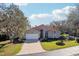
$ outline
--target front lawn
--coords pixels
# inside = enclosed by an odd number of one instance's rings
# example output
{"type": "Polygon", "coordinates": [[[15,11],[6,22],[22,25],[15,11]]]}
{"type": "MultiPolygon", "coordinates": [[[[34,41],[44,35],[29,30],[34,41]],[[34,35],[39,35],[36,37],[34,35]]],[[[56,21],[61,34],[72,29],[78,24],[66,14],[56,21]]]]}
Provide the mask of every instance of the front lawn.
{"type": "Polygon", "coordinates": [[[9,43],[9,41],[3,41],[5,42],[0,42],[0,56],[9,56],[14,55],[20,51],[22,46],[22,43],[17,44],[9,43]]]}
{"type": "Polygon", "coordinates": [[[66,48],[74,46],[78,46],[79,44],[75,42],[75,40],[71,41],[64,41],[65,45],[61,46],[60,45],[56,45],[56,42],[59,42],[57,41],[45,42],[41,42],[42,47],[46,50],[49,51],[59,49],[66,48]]]}

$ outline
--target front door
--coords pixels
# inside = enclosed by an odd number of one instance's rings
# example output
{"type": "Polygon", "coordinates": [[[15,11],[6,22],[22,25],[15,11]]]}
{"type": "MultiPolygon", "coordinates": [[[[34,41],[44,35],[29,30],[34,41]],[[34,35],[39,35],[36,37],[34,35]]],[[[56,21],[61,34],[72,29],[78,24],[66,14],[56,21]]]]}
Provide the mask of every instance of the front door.
{"type": "Polygon", "coordinates": [[[40,39],[43,39],[43,30],[40,30],[40,39]]]}
{"type": "Polygon", "coordinates": [[[46,31],[45,33],[45,37],[47,40],[48,36],[48,31],[46,31]]]}

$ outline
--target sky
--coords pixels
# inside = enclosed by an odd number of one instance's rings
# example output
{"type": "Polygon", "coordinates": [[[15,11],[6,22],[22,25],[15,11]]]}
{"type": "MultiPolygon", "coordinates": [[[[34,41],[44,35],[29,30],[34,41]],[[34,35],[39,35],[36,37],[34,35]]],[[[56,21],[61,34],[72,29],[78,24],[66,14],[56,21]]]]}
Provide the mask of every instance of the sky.
{"type": "Polygon", "coordinates": [[[53,21],[57,21],[66,20],[67,18],[68,13],[69,15],[70,10],[75,10],[76,8],[75,4],[76,5],[77,4],[71,3],[28,3],[24,4],[15,4],[20,6],[18,7],[23,11],[24,15],[28,17],[28,19],[30,22],[31,26],[39,25],[44,24],[46,25],[51,23],[53,21]]]}

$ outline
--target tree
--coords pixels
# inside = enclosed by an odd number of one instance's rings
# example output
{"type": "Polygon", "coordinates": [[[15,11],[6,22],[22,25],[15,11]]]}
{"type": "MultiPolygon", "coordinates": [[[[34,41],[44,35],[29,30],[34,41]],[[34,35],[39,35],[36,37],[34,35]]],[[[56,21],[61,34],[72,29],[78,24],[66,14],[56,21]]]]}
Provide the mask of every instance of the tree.
{"type": "Polygon", "coordinates": [[[12,4],[5,9],[5,11],[3,8],[3,13],[1,10],[2,13],[0,15],[1,15],[0,18],[1,22],[0,20],[0,26],[1,30],[0,28],[1,32],[3,32],[11,38],[9,39],[13,39],[17,37],[22,38],[24,35],[27,29],[27,27],[31,26],[29,25],[29,21],[26,19],[29,17],[25,17],[23,12],[21,11],[17,5],[12,4]]]}
{"type": "Polygon", "coordinates": [[[62,20],[64,21],[55,21],[50,23],[50,25],[57,25],[60,31],[62,32],[66,32],[67,28],[66,24],[66,20],[62,20]]]}
{"type": "Polygon", "coordinates": [[[71,31],[72,32],[76,34],[77,35],[78,34],[77,30],[78,28],[77,24],[79,24],[79,6],[77,5],[75,10],[71,10],[69,16],[68,14],[68,19],[67,23],[68,27],[71,31]]]}
{"type": "Polygon", "coordinates": [[[79,26],[79,5],[76,5],[75,9],[70,9],[69,11],[69,15],[67,15],[67,20],[61,21],[57,21],[52,24],[57,24],[61,27],[59,28],[61,32],[68,32],[69,34],[78,35],[79,35],[79,28],[78,30],[79,26]]]}

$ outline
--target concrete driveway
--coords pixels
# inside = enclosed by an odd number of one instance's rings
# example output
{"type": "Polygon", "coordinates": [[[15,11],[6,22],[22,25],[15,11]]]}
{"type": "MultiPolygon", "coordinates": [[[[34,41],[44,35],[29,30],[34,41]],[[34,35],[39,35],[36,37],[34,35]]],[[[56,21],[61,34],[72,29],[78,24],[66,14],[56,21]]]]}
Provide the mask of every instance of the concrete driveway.
{"type": "Polygon", "coordinates": [[[39,53],[29,54],[26,56],[79,56],[79,46],[74,46],[76,47],[71,47],[62,49],[51,51],[46,52],[42,53],[39,53]]]}
{"type": "Polygon", "coordinates": [[[45,51],[41,46],[40,42],[38,41],[31,41],[27,40],[23,45],[23,46],[21,50],[17,55],[21,55],[19,56],[23,55],[27,55],[29,54],[40,53],[45,52],[45,51]]]}
{"type": "MultiPolygon", "coordinates": [[[[42,50],[40,52],[38,52],[39,50],[37,51],[37,53],[33,53],[33,54],[22,54],[21,56],[79,56],[79,46],[75,46],[75,47],[69,47],[69,48],[59,49],[60,50],[48,51],[48,52],[45,52],[44,50],[42,50]]],[[[34,49],[32,51],[34,50],[34,49]]],[[[38,49],[38,48],[37,48],[38,49]]]]}

